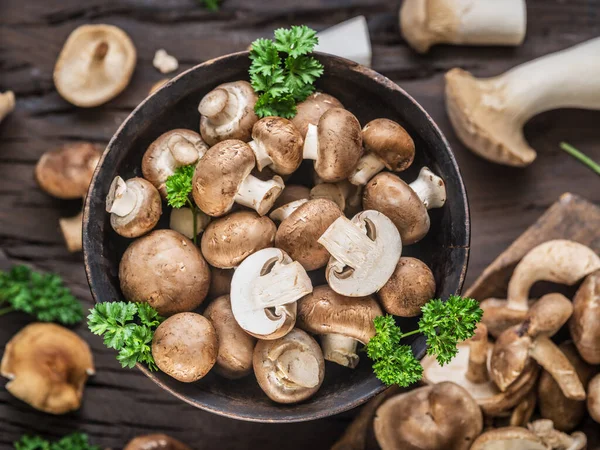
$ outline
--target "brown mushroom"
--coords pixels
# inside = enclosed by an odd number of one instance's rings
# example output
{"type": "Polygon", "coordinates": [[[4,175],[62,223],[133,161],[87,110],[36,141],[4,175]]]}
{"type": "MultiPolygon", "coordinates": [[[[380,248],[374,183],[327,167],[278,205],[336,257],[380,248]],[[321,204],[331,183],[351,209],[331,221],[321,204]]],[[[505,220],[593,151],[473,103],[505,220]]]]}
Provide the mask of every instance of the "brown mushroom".
{"type": "Polygon", "coordinates": [[[203,302],[207,294],[210,283],[210,273],[209,268],[200,251],[189,239],[172,230],[156,230],[132,242],[123,255],[119,267],[119,274],[120,286],[124,296],[128,301],[139,302],[147,302],[162,315],[171,315],[177,313],[194,310],[203,302]]]}
{"type": "Polygon", "coordinates": [[[4,118],[14,110],[15,106],[15,94],[11,91],[4,92],[0,92],[0,124],[4,118]]]}
{"type": "Polygon", "coordinates": [[[222,269],[211,267],[211,281],[209,289],[208,297],[212,299],[219,297],[223,295],[229,294],[233,275],[234,271],[233,269],[222,269]]]}
{"type": "Polygon", "coordinates": [[[413,317],[421,314],[421,307],[431,299],[435,295],[436,285],[433,274],[427,265],[418,259],[410,257],[401,257],[392,276],[382,288],[378,291],[378,296],[383,308],[387,313],[403,317],[413,317]]]}
{"type": "Polygon", "coordinates": [[[217,334],[210,320],[199,314],[188,312],[176,314],[168,318],[158,326],[154,333],[152,344],[152,355],[158,368],[165,373],[179,381],[188,383],[197,381],[205,376],[216,363],[218,352],[218,339],[217,334]]]}
{"type": "Polygon", "coordinates": [[[587,277],[577,292],[573,300],[574,312],[569,324],[571,335],[579,352],[584,360],[591,364],[600,364],[600,269],[587,277]]]}
{"type": "Polygon", "coordinates": [[[304,331],[297,329],[293,329],[283,337],[276,340],[259,340],[254,350],[253,359],[254,372],[259,385],[271,400],[285,404],[296,403],[307,399],[316,393],[324,380],[325,365],[321,349],[315,340],[304,331]]]}
{"type": "Polygon", "coordinates": [[[339,207],[347,216],[351,217],[359,213],[362,209],[362,186],[356,186],[352,184],[347,180],[343,180],[336,183],[317,183],[310,191],[310,199],[321,198],[329,199],[338,205],[339,207]]]}
{"type": "Polygon", "coordinates": [[[581,432],[574,432],[571,436],[554,429],[554,425],[552,421],[547,419],[539,419],[527,425],[528,429],[536,435],[540,439],[547,449],[554,450],[582,450],[586,449],[587,442],[587,438],[585,434],[581,432]]]}
{"type": "Polygon", "coordinates": [[[171,437],[164,434],[151,434],[147,435],[139,436],[131,440],[123,450],[191,450],[191,448],[179,441],[171,437]]]}
{"type": "Polygon", "coordinates": [[[515,407],[510,414],[509,426],[524,426],[529,423],[535,411],[537,404],[537,394],[534,388],[527,393],[527,394],[515,407]]]}
{"type": "Polygon", "coordinates": [[[216,332],[218,340],[218,354],[215,367],[215,371],[224,377],[230,379],[237,379],[245,376],[252,372],[252,360],[254,347],[256,343],[256,339],[245,332],[237,323],[233,315],[229,295],[224,295],[213,300],[205,310],[204,314],[212,323],[216,332]]]}
{"type": "Polygon", "coordinates": [[[415,154],[415,147],[413,139],[401,125],[389,119],[382,118],[373,120],[366,125],[362,130],[363,145],[367,154],[361,158],[355,170],[349,178],[350,183],[357,185],[366,185],[371,178],[386,168],[391,171],[400,172],[407,169],[413,162],[415,154]]]}
{"type": "Polygon", "coordinates": [[[321,345],[325,360],[331,361],[346,367],[355,368],[360,360],[357,351],[357,343],[367,344],[375,334],[374,319],[383,314],[381,309],[373,297],[346,297],[335,292],[327,285],[314,287],[313,293],[307,295],[298,301],[297,326],[310,333],[321,336],[321,345]]]}
{"type": "Polygon", "coordinates": [[[589,383],[588,386],[587,397],[588,395],[587,404],[587,408],[590,415],[596,422],[600,423],[600,375],[596,375],[589,383]]]}
{"type": "Polygon", "coordinates": [[[377,441],[383,450],[468,450],[475,439],[483,430],[483,419],[481,411],[477,404],[465,389],[453,383],[444,382],[431,386],[421,387],[386,400],[377,410],[373,425],[377,441]]]}
{"type": "Polygon", "coordinates": [[[337,205],[328,199],[314,199],[301,204],[283,220],[277,230],[275,237],[275,246],[287,252],[293,260],[297,261],[308,271],[315,270],[327,265],[330,257],[329,252],[317,241],[321,236],[334,221],[343,214],[337,205]]]}
{"type": "Polygon", "coordinates": [[[191,130],[185,129],[174,129],[164,133],[151,143],[144,154],[142,161],[142,169],[143,177],[155,186],[159,191],[163,199],[167,197],[167,193],[165,184],[169,176],[173,175],[178,168],[187,165],[196,164],[199,159],[202,158],[208,149],[207,145],[202,139],[199,134],[191,130]]]}
{"type": "Polygon", "coordinates": [[[394,223],[400,232],[403,244],[408,245],[418,242],[428,233],[430,226],[430,219],[427,210],[442,207],[446,200],[446,190],[444,182],[426,167],[422,167],[418,177],[413,183],[407,184],[397,176],[388,172],[379,173],[367,183],[363,195],[363,209],[373,209],[379,211],[389,217],[394,223]]]}
{"type": "Polygon", "coordinates": [[[198,111],[201,115],[200,124],[200,132],[205,142],[212,146],[224,140],[232,139],[247,142],[251,140],[252,129],[258,118],[253,110],[258,97],[249,82],[241,81],[225,83],[218,86],[203,97],[198,107],[198,111]]]}
{"type": "Polygon", "coordinates": [[[273,246],[277,229],[274,223],[267,217],[262,217],[253,211],[238,211],[213,221],[207,227],[202,237],[201,244],[202,253],[210,265],[223,269],[229,269],[237,266],[249,255],[261,249],[273,246]]]}
{"type": "Polygon", "coordinates": [[[138,237],[152,230],[158,222],[162,213],[162,205],[159,192],[150,182],[142,178],[136,177],[125,181],[118,175],[111,184],[106,200],[106,210],[110,215],[111,226],[116,233],[122,236],[130,238],[138,237]]]}
{"type": "Polygon", "coordinates": [[[360,124],[357,118],[347,110],[339,108],[331,108],[321,116],[317,126],[309,124],[304,143],[303,158],[314,160],[314,168],[318,175],[326,182],[337,182],[349,177],[362,155],[362,138],[360,124]]]}
{"type": "MultiPolygon", "coordinates": [[[[575,429],[584,418],[586,410],[585,402],[581,400],[573,400],[566,397],[552,376],[549,372],[543,371],[540,378],[537,390],[540,413],[543,418],[552,420],[556,429],[567,432],[575,429]]],[[[573,366],[583,386],[587,386],[595,372],[594,368],[586,363],[578,353],[576,348],[573,342],[564,342],[559,345],[560,349],[573,366]]]]}
{"type": "Polygon", "coordinates": [[[470,450],[549,450],[534,433],[524,428],[518,427],[505,427],[503,428],[493,429],[482,434],[475,440],[470,450]]]}
{"type": "Polygon", "coordinates": [[[230,211],[235,202],[255,210],[262,216],[268,212],[284,187],[282,179],[276,175],[271,181],[262,181],[250,174],[255,164],[255,157],[250,147],[244,142],[237,140],[225,140],[211,147],[197,165],[193,179],[193,197],[195,202],[202,211],[211,216],[218,217],[223,215],[230,211]]]}
{"type": "Polygon", "coordinates": [[[280,195],[273,204],[273,208],[275,209],[297,200],[304,199],[308,200],[310,198],[310,194],[311,190],[307,187],[302,185],[287,184],[283,190],[280,195]]]}
{"type": "Polygon", "coordinates": [[[254,152],[256,160],[256,167],[261,172],[265,167],[269,167],[276,173],[280,175],[289,175],[296,171],[302,162],[303,148],[303,139],[300,133],[290,121],[284,118],[278,117],[265,117],[254,124],[252,131],[252,140],[248,143],[254,152]]]}
{"type": "Polygon", "coordinates": [[[95,373],[92,353],[87,343],[76,334],[68,329],[52,323],[32,323],[21,330],[7,343],[0,367],[0,374],[10,380],[6,385],[6,389],[13,395],[36,409],[53,414],[62,414],[76,410],[80,407],[84,388],[87,378],[95,373]]]}
{"type": "Polygon", "coordinates": [[[302,102],[296,105],[297,112],[292,121],[294,125],[299,131],[302,137],[306,136],[309,124],[317,125],[321,116],[330,109],[335,108],[343,108],[342,103],[334,97],[328,94],[320,92],[315,92],[308,97],[302,102]]]}
{"type": "Polygon", "coordinates": [[[65,100],[79,107],[92,107],[104,104],[122,92],[129,83],[136,64],[136,50],[133,43],[127,34],[116,26],[101,24],[83,25],[75,29],[69,36],[63,47],[55,65],[53,77],[55,86],[58,92],[65,100]]]}

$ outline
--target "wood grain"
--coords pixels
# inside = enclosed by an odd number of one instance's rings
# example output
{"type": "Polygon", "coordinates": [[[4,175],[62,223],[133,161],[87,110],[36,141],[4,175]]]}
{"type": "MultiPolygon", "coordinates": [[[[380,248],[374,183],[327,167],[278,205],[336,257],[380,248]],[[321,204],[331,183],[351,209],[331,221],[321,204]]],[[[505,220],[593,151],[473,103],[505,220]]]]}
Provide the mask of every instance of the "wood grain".
{"type": "MultiPolygon", "coordinates": [[[[318,30],[362,13],[367,16],[373,43],[373,68],[399,83],[425,107],[449,139],[460,165],[470,197],[472,217],[472,253],[467,285],[565,191],[580,195],[595,203],[600,202],[599,178],[557,148],[560,140],[567,140],[600,161],[600,112],[564,110],[545,113],[533,119],[525,128],[527,139],[539,152],[538,160],[528,169],[502,168],[482,160],[465,149],[455,138],[444,110],[443,75],[450,67],[461,66],[480,76],[496,75],[522,62],[600,35],[600,0],[528,0],[528,36],[523,46],[517,49],[436,47],[426,56],[416,55],[398,34],[397,13],[400,2],[387,0],[284,0],[224,0],[222,9],[215,14],[203,10],[192,0],[0,0],[0,90],[13,89],[17,96],[17,110],[0,125],[0,261],[6,266],[21,260],[60,273],[88,307],[91,303],[80,255],[70,255],[64,248],[56,220],[77,213],[79,202],[59,202],[38,190],[32,176],[34,164],[43,152],[69,141],[82,139],[105,144],[130,111],[144,98],[153,83],[164,77],[151,66],[154,51],[163,47],[181,61],[180,71],[213,57],[245,48],[256,37],[270,35],[274,28],[302,22],[318,30]],[[126,29],[138,48],[138,64],[131,83],[124,93],[106,105],[90,110],[76,109],[61,99],[52,86],[52,68],[66,36],[77,26],[88,22],[116,24],[126,29]]],[[[259,425],[227,420],[193,409],[161,391],[138,371],[121,370],[111,351],[105,350],[100,341],[80,327],[75,330],[91,343],[99,373],[88,384],[84,406],[79,412],[65,417],[52,417],[36,412],[0,389],[0,448],[11,448],[11,443],[26,431],[58,436],[74,429],[86,430],[97,444],[118,449],[135,434],[157,431],[167,432],[198,449],[267,448],[329,448],[342,433],[352,414],[312,423],[292,425],[259,425]]],[[[1,319],[0,340],[2,346],[29,319],[15,314],[1,319]]]]}

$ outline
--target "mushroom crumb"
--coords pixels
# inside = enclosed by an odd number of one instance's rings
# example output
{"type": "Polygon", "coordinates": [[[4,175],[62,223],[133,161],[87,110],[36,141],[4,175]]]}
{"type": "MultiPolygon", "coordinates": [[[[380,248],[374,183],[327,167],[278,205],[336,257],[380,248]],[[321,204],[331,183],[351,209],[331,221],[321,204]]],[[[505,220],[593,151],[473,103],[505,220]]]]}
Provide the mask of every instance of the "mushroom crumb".
{"type": "Polygon", "coordinates": [[[179,66],[178,61],[174,56],[170,55],[163,49],[157,50],[153,59],[153,66],[157,69],[164,74],[172,72],[178,69],[179,66]]]}

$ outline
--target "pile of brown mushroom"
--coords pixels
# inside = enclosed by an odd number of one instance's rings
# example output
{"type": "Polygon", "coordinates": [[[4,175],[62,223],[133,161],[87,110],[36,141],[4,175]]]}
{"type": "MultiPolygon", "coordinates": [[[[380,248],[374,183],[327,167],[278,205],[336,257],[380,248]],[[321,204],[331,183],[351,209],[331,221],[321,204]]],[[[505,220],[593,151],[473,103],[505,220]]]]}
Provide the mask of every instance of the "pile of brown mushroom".
{"type": "Polygon", "coordinates": [[[414,141],[403,127],[390,119],[374,119],[361,129],[358,119],[335,98],[325,93],[315,93],[298,106],[298,114],[291,121],[277,116],[258,119],[253,110],[257,96],[246,80],[222,84],[200,99],[200,130],[174,129],[159,136],[145,151],[141,164],[142,177],[114,179],[105,203],[114,232],[133,239],[122,258],[118,275],[125,300],[147,302],[167,318],[156,330],[152,350],[158,368],[181,382],[197,382],[214,367],[216,373],[231,380],[253,373],[263,391],[277,403],[299,402],[313,395],[323,382],[327,360],[353,369],[359,362],[358,343],[366,344],[375,333],[373,319],[385,312],[405,317],[417,316],[422,305],[435,295],[436,285],[431,269],[417,258],[401,257],[403,245],[416,244],[430,229],[428,209],[443,207],[446,195],[444,182],[424,166],[416,180],[408,184],[396,174],[412,165],[415,155],[414,141]],[[198,207],[195,230],[193,209],[167,207],[167,179],[182,166],[195,166],[189,203],[198,207]],[[305,161],[314,168],[314,176],[300,184],[285,184],[305,161]],[[170,214],[170,230],[155,229],[163,212],[170,214]],[[197,313],[207,296],[212,300],[201,315],[197,313]],[[327,284],[313,287],[312,278],[327,280],[327,284]],[[191,241],[202,232],[198,247],[191,241]]]}

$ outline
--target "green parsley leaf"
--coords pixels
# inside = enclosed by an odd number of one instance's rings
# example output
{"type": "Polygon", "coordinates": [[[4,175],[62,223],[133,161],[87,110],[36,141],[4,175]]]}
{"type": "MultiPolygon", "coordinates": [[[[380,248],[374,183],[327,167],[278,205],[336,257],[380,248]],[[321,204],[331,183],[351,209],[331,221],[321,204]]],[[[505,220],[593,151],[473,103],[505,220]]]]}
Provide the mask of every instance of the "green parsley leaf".
{"type": "Polygon", "coordinates": [[[168,177],[166,182],[167,200],[169,205],[175,208],[180,208],[188,204],[189,196],[192,191],[192,182],[195,169],[195,164],[188,165],[179,167],[175,170],[174,174],[168,177]]]}
{"type": "Polygon", "coordinates": [[[14,448],[17,450],[101,450],[101,446],[91,445],[88,440],[88,436],[83,433],[77,432],[66,436],[55,442],[50,442],[38,436],[32,436],[26,435],[22,436],[20,440],[14,443],[14,448]]]}
{"type": "Polygon", "coordinates": [[[313,51],[314,47],[318,44],[318,39],[316,36],[317,32],[304,25],[300,26],[293,26],[289,29],[285,29],[281,28],[274,31],[275,41],[275,47],[278,51],[286,53],[292,58],[296,58],[300,56],[305,55],[313,51]]]}
{"type": "Polygon", "coordinates": [[[22,311],[35,317],[37,321],[50,322],[56,322],[67,325],[75,324],[81,321],[84,316],[82,305],[72,294],[69,288],[65,286],[62,280],[58,275],[49,273],[44,274],[37,272],[26,266],[20,265],[14,267],[9,271],[0,271],[0,315],[14,311],[22,311]]]}
{"type": "Polygon", "coordinates": [[[218,11],[219,9],[219,4],[220,0],[196,0],[209,11],[218,11]]]}

